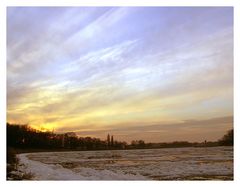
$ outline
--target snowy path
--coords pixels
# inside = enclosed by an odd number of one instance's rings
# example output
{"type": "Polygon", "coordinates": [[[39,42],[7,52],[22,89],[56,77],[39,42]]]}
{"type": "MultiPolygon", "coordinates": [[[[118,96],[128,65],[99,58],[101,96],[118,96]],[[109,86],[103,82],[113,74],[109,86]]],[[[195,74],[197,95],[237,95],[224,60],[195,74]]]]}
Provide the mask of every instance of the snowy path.
{"type": "Polygon", "coordinates": [[[117,172],[117,173],[107,170],[97,170],[90,168],[80,168],[77,172],[76,168],[74,171],[70,169],[67,169],[63,167],[59,164],[45,164],[41,162],[32,160],[27,157],[29,155],[33,155],[30,153],[26,153],[28,154],[19,154],[18,157],[20,161],[20,165],[19,170],[26,173],[30,173],[34,175],[33,180],[146,180],[146,178],[142,176],[138,175],[130,175],[124,174],[121,172],[117,172]]]}

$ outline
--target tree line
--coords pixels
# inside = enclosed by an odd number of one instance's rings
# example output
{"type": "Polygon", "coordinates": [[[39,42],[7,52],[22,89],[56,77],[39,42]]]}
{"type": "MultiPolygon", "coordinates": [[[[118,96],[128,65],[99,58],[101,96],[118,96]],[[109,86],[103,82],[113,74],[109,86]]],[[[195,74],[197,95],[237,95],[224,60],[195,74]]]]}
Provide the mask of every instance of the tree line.
{"type": "Polygon", "coordinates": [[[102,140],[98,138],[90,137],[78,137],[74,132],[70,132],[61,134],[57,134],[52,132],[44,132],[34,129],[27,125],[11,124],[7,123],[7,147],[25,148],[29,148],[50,149],[69,149],[88,150],[92,150],[115,149],[123,149],[128,144],[125,142],[117,141],[115,140],[111,145],[106,141],[102,140]]]}
{"type": "Polygon", "coordinates": [[[55,149],[86,150],[96,150],[119,149],[131,149],[154,148],[182,147],[192,147],[215,146],[233,146],[233,129],[229,130],[221,139],[215,142],[211,142],[205,141],[200,143],[196,142],[193,143],[185,141],[178,141],[167,143],[146,143],[142,140],[134,140],[129,144],[123,141],[119,141],[113,140],[113,135],[110,140],[109,134],[106,140],[102,140],[98,138],[90,137],[78,137],[75,133],[71,132],[62,134],[57,134],[53,132],[44,132],[34,129],[27,125],[13,124],[7,123],[7,146],[12,147],[26,149],[55,149]]]}

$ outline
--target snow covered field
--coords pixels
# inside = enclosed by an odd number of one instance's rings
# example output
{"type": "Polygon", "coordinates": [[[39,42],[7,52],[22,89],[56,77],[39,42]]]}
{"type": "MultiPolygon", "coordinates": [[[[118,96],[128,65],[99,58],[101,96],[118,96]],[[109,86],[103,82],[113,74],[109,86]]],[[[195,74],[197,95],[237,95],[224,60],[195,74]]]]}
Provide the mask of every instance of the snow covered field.
{"type": "Polygon", "coordinates": [[[57,152],[35,153],[19,154],[18,157],[20,161],[19,170],[27,173],[31,173],[34,175],[33,180],[195,180],[233,180],[233,147],[210,147],[208,148],[176,148],[162,149],[128,150],[89,151],[69,152],[57,152]]]}

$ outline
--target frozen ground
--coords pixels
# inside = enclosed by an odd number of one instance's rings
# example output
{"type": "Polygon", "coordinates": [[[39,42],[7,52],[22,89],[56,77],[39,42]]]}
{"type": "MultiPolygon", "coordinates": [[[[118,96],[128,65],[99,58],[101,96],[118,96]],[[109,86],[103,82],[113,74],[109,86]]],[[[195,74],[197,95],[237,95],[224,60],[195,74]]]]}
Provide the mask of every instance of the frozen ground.
{"type": "Polygon", "coordinates": [[[233,147],[211,147],[209,148],[182,148],[160,149],[136,150],[94,151],[70,152],[61,152],[31,153],[17,155],[20,161],[19,171],[34,174],[34,180],[233,180],[233,147]]]}

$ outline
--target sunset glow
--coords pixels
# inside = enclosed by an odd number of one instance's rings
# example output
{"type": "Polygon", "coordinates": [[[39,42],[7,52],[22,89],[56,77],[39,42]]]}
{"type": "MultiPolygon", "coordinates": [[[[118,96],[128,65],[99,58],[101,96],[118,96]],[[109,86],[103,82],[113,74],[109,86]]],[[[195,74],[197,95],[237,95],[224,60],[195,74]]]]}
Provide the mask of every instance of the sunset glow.
{"type": "Polygon", "coordinates": [[[128,141],[135,139],[142,139],[148,142],[159,142],[181,140],[193,141],[216,140],[222,137],[225,132],[233,127],[233,9],[229,7],[195,7],[190,8],[178,7],[96,7],[54,8],[8,7],[7,12],[7,122],[26,124],[38,129],[53,130],[57,133],[68,132],[75,132],[80,136],[90,136],[105,139],[108,133],[113,134],[116,139],[128,141]]]}

